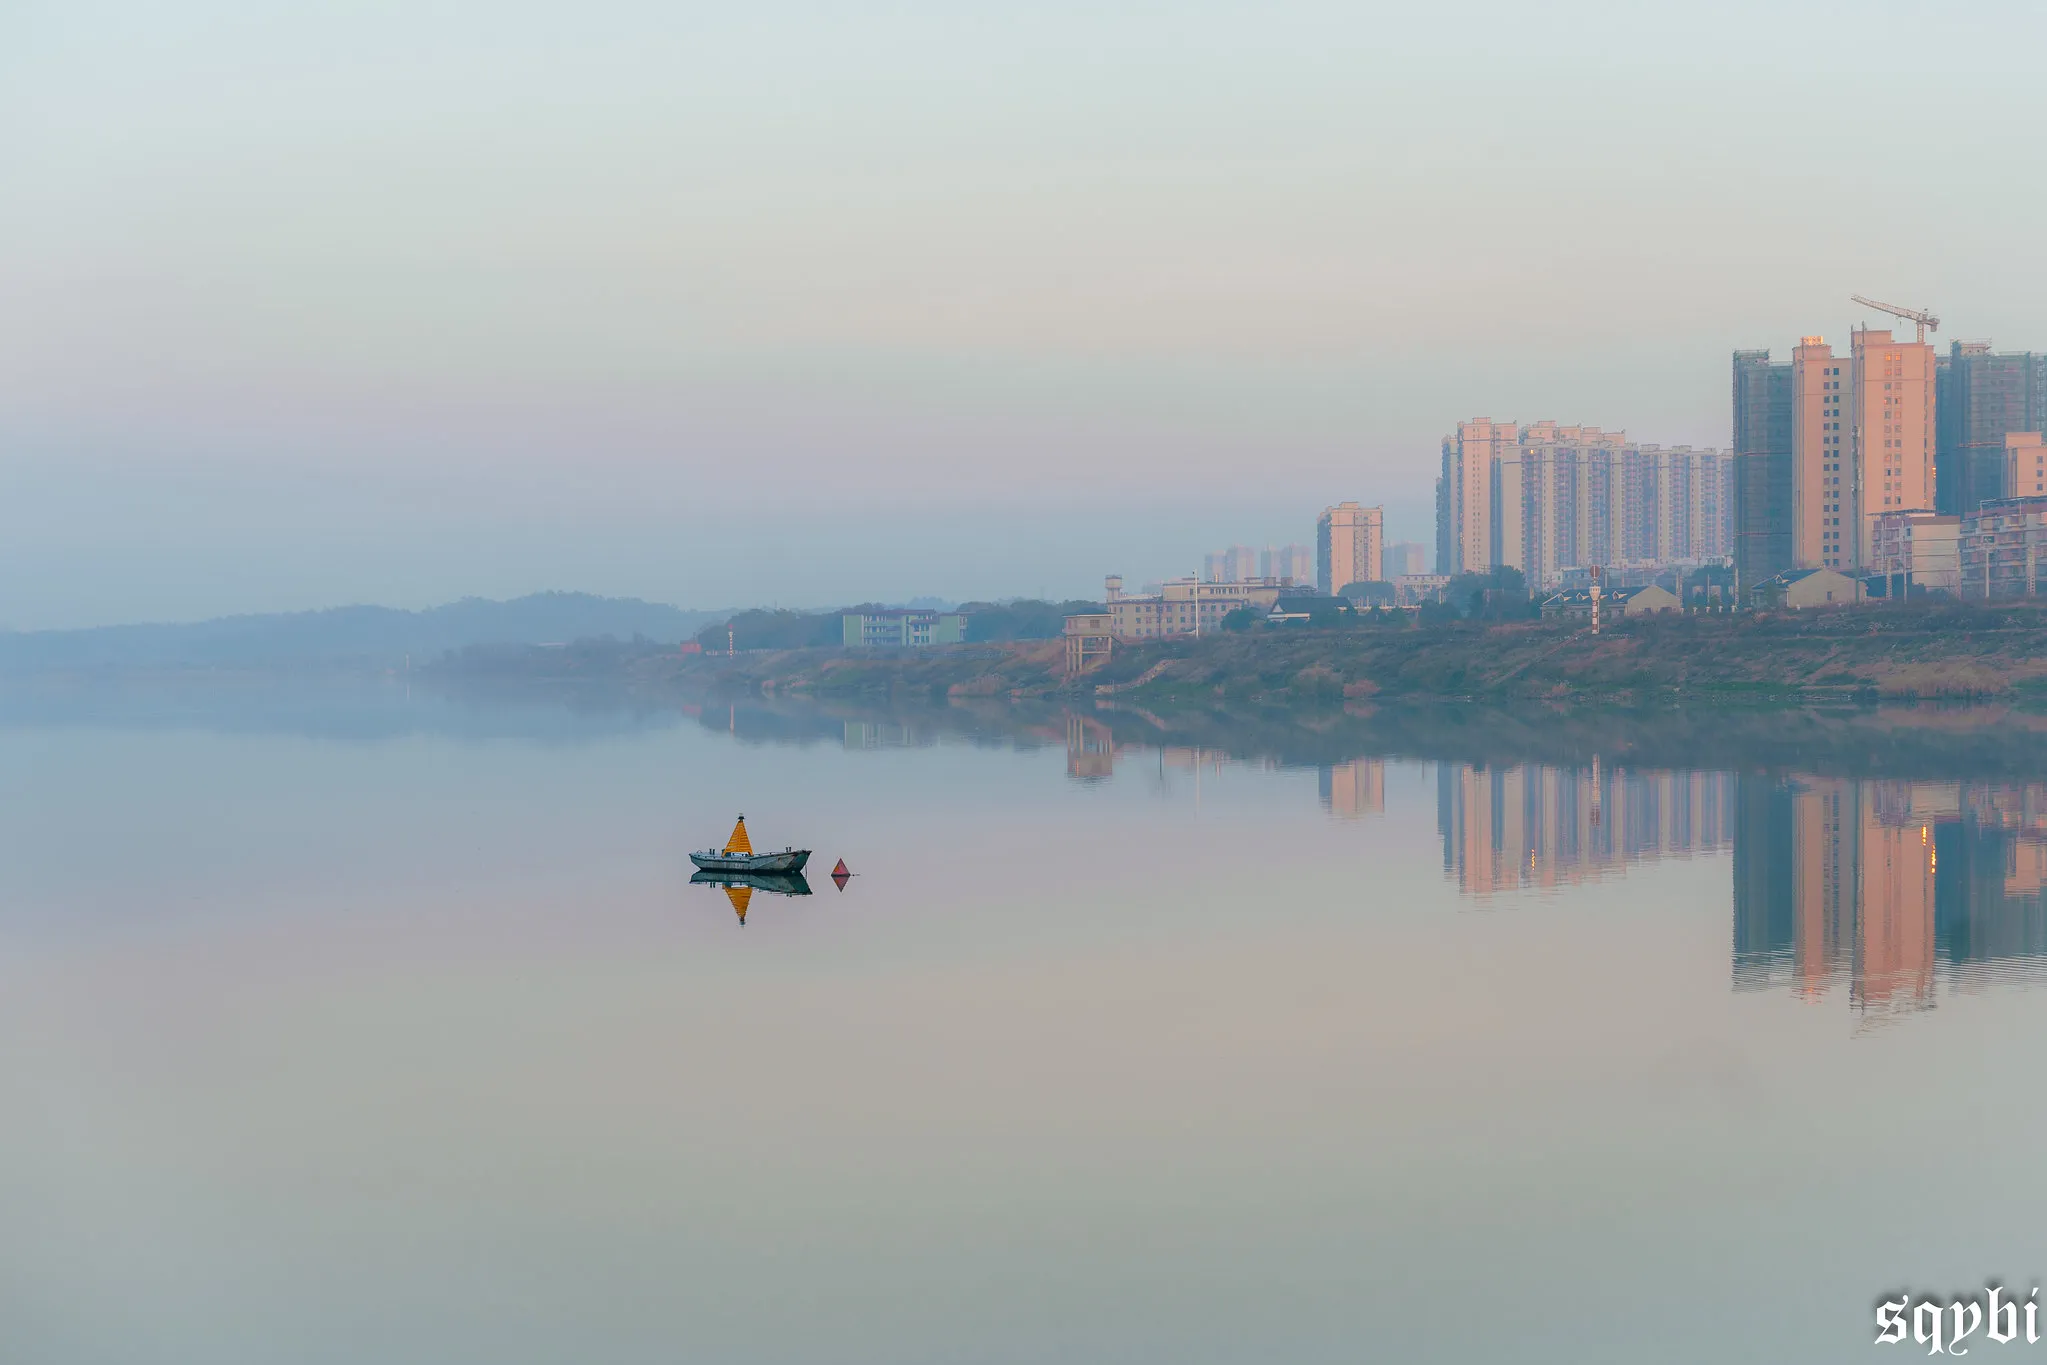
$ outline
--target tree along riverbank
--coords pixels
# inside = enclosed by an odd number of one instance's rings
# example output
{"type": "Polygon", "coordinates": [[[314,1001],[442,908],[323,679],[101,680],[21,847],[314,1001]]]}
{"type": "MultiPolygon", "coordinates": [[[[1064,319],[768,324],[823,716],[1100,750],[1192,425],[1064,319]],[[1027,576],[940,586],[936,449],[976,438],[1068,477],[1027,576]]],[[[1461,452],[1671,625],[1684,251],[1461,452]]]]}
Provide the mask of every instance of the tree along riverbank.
{"type": "Polygon", "coordinates": [[[1120,703],[1331,705],[1374,698],[1446,698],[1650,704],[1675,701],[1754,705],[1834,700],[2047,698],[2047,611],[2029,604],[1996,607],[1911,603],[1815,612],[1650,616],[1609,622],[1597,637],[1581,623],[1455,623],[1418,628],[1369,620],[1329,629],[1275,628],[1118,646],[1110,663],[1077,679],[1064,678],[1062,641],[892,651],[790,650],[734,656],[648,657],[632,662],[642,682],[703,692],[849,698],[1110,696],[1120,703]]]}

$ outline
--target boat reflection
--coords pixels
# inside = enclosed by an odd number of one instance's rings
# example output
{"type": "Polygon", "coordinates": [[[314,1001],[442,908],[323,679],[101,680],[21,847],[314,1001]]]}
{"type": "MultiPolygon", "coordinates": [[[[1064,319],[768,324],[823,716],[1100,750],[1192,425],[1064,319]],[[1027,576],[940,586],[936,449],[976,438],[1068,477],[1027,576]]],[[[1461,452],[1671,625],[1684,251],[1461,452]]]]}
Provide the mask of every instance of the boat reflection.
{"type": "Polygon", "coordinates": [[[690,878],[691,885],[708,885],[722,888],[743,927],[751,899],[756,890],[783,896],[809,896],[811,889],[803,873],[769,874],[754,874],[698,870],[690,878]]]}

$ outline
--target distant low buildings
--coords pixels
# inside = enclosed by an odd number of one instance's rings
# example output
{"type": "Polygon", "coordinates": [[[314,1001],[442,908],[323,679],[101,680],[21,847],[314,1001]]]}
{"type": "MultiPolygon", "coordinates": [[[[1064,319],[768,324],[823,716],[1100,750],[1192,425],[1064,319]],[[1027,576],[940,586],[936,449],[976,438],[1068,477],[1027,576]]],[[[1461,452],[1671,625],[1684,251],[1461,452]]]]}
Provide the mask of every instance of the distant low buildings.
{"type": "Polygon", "coordinates": [[[1983,504],[1976,514],[1964,519],[1959,537],[1960,594],[1966,597],[1991,598],[2038,595],[2042,589],[2041,570],[2047,559],[2047,495],[1992,500],[1983,504]]]}
{"type": "Polygon", "coordinates": [[[1273,579],[1254,579],[1238,582],[1216,582],[1185,578],[1166,581],[1155,594],[1124,595],[1120,576],[1110,576],[1105,583],[1106,608],[1111,620],[1111,633],[1119,640],[1153,639],[1185,634],[1204,634],[1220,629],[1223,616],[1245,605],[1267,610],[1280,596],[1283,584],[1273,579]]]}
{"type": "Polygon", "coordinates": [[[1408,606],[1440,600],[1450,581],[1449,575],[1432,573],[1412,573],[1398,576],[1393,580],[1396,592],[1396,601],[1399,605],[1408,606]]]}
{"type": "Polygon", "coordinates": [[[1279,626],[1312,624],[1319,616],[1326,621],[1334,621],[1357,610],[1349,599],[1308,593],[1278,598],[1267,611],[1265,618],[1268,625],[1279,626]]]}
{"type": "Polygon", "coordinates": [[[1751,599],[1754,606],[1797,610],[1854,604],[1865,598],[1863,582],[1829,567],[1791,569],[1754,586],[1751,599]]]}
{"type": "Polygon", "coordinates": [[[2012,498],[2047,495],[2047,443],[2039,431],[2008,432],[2003,439],[2005,473],[2002,496],[2012,498]]]}
{"type": "Polygon", "coordinates": [[[1066,649],[1066,670],[1069,675],[1085,672],[1108,660],[1117,642],[1130,643],[1216,632],[1231,612],[1247,607],[1266,613],[1284,594],[1297,591],[1293,586],[1268,577],[1239,582],[1218,582],[1189,578],[1167,580],[1154,593],[1126,594],[1119,574],[1105,579],[1105,611],[1066,616],[1063,633],[1066,649]]]}
{"type": "Polygon", "coordinates": [[[864,613],[843,613],[842,618],[842,642],[845,647],[921,647],[964,642],[966,615],[925,610],[884,610],[864,613]]]}
{"type": "Polygon", "coordinates": [[[1869,573],[1885,579],[1884,596],[1903,597],[1912,587],[1958,593],[1960,586],[1959,541],[1963,518],[1920,509],[1884,512],[1875,519],[1869,573]]]}
{"type": "MultiPolygon", "coordinates": [[[[1675,594],[1656,584],[1601,589],[1600,610],[1603,616],[1637,616],[1681,609],[1682,603],[1675,594]]],[[[1592,614],[1592,596],[1589,588],[1573,588],[1555,594],[1542,602],[1541,613],[1544,619],[1589,619],[1592,614]]]]}
{"type": "Polygon", "coordinates": [[[1088,671],[1108,661],[1113,651],[1112,616],[1108,612],[1071,615],[1065,618],[1064,631],[1065,655],[1065,671],[1070,677],[1088,671]]]}

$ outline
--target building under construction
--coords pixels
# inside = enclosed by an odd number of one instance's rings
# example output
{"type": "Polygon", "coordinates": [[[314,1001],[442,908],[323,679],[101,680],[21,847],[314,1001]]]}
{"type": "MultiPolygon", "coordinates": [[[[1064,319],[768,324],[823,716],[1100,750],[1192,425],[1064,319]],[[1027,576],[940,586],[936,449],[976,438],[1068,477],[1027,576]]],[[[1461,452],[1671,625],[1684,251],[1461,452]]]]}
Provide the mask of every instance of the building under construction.
{"type": "Polygon", "coordinates": [[[1732,413],[1733,555],[1739,585],[1758,584],[1794,567],[1792,541],[1793,469],[1792,453],[1793,377],[1790,362],[1772,363],[1768,349],[1735,351],[1733,355],[1732,413]]]}
{"type": "Polygon", "coordinates": [[[1938,442],[1936,504],[1940,511],[1965,517],[1976,513],[1984,503],[2032,491],[2006,486],[2006,436],[2011,433],[2047,431],[2047,354],[2035,352],[1994,353],[1986,342],[1955,342],[1939,365],[1937,415],[1938,442]]]}

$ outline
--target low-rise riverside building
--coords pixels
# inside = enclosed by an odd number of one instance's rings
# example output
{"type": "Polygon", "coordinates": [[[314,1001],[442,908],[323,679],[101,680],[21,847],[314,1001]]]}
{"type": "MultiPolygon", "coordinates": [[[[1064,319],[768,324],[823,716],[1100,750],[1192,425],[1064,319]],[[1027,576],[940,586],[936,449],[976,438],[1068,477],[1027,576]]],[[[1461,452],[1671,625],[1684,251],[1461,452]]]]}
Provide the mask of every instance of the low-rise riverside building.
{"type": "Polygon", "coordinates": [[[1652,559],[1618,560],[1599,565],[1571,565],[1560,568],[1555,574],[1555,587],[1561,591],[1588,588],[1595,577],[1608,589],[1656,584],[1676,593],[1684,583],[1697,579],[1702,573],[1731,568],[1731,559],[1722,556],[1699,559],[1652,559]]]}
{"type": "Polygon", "coordinates": [[[1450,577],[1444,574],[1424,573],[1401,574],[1393,580],[1396,593],[1396,600],[1399,605],[1408,606],[1440,600],[1450,581],[1450,577]]]}
{"type": "Polygon", "coordinates": [[[1751,599],[1754,606],[1798,610],[1834,606],[1851,605],[1864,599],[1863,581],[1828,567],[1791,569],[1755,586],[1751,599]]]}
{"type": "MultiPolygon", "coordinates": [[[[1681,610],[1683,604],[1676,595],[1658,585],[1648,584],[1604,589],[1598,604],[1602,617],[1639,616],[1660,612],[1681,610]]],[[[1591,619],[1593,599],[1590,588],[1573,588],[1554,594],[1541,604],[1541,613],[1544,619],[1591,619]]]]}
{"type": "Polygon", "coordinates": [[[1124,594],[1122,577],[1113,574],[1105,580],[1105,611],[1065,617],[1066,670],[1069,675],[1085,672],[1108,660],[1117,642],[1130,643],[1217,632],[1230,612],[1247,607],[1267,613],[1285,592],[1308,591],[1294,588],[1290,580],[1258,578],[1235,582],[1217,582],[1191,578],[1168,580],[1154,593],[1124,594]]]}
{"type": "Polygon", "coordinates": [[[1277,598],[1264,617],[1267,623],[1274,626],[1311,624],[1319,614],[1326,620],[1335,620],[1356,610],[1351,600],[1341,597],[1306,593],[1277,598]]]}
{"type": "Polygon", "coordinates": [[[2047,440],[2039,431],[2014,431],[2006,434],[2004,439],[2006,471],[2005,487],[2009,498],[2047,495],[2047,440]]]}
{"type": "Polygon", "coordinates": [[[1088,671],[1108,661],[1113,651],[1112,617],[1108,612],[1079,614],[1066,617],[1064,622],[1065,672],[1070,676],[1088,671]]]}
{"type": "Polygon", "coordinates": [[[1965,597],[1986,598],[2038,595],[2041,591],[2041,568],[2047,561],[2047,495],[1989,500],[1963,522],[1959,539],[1960,594],[1965,597]]]}
{"type": "Polygon", "coordinates": [[[1119,641],[1149,640],[1189,634],[1206,634],[1220,629],[1223,617],[1246,605],[1262,611],[1270,609],[1284,586],[1279,579],[1265,578],[1234,582],[1214,582],[1190,578],[1167,580],[1156,594],[1124,595],[1121,577],[1113,576],[1106,580],[1106,607],[1111,619],[1111,632],[1119,641]]]}
{"type": "Polygon", "coordinates": [[[927,610],[884,610],[871,612],[842,614],[842,644],[846,647],[920,647],[964,642],[966,616],[958,613],[943,613],[927,610]]]}
{"type": "Polygon", "coordinates": [[[1873,521],[1870,573],[1883,579],[1885,596],[1904,597],[1913,587],[1951,592],[1959,591],[1961,577],[1959,552],[1963,518],[1922,509],[1883,511],[1873,521]]]}

